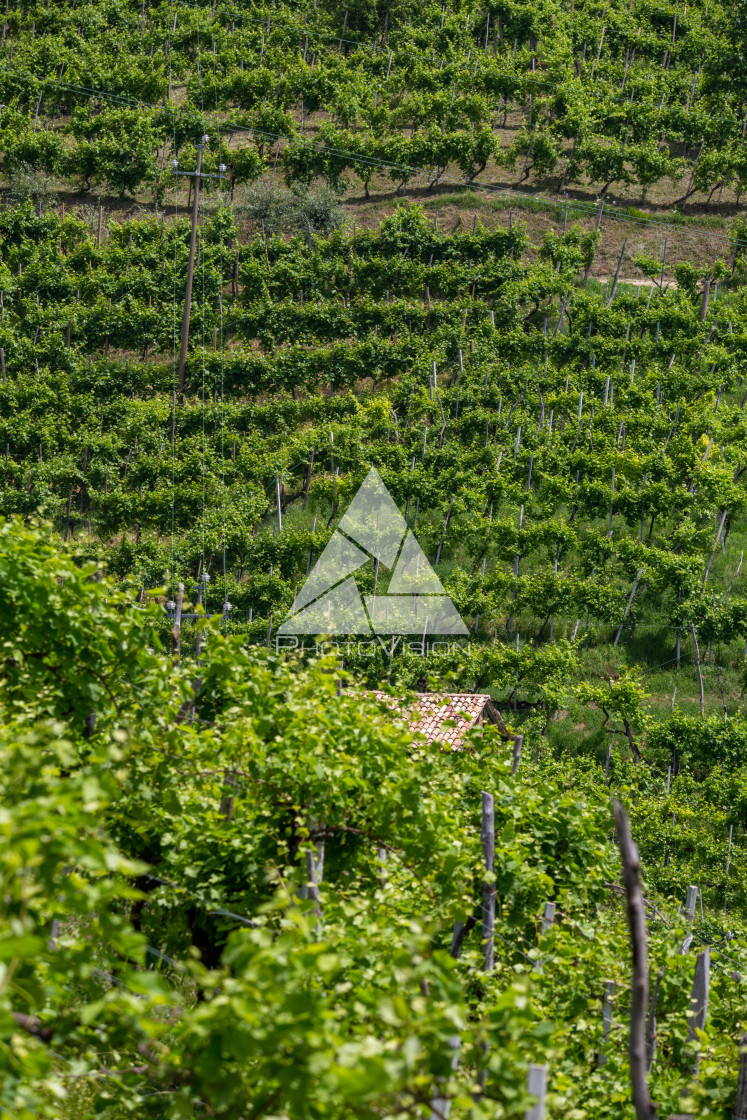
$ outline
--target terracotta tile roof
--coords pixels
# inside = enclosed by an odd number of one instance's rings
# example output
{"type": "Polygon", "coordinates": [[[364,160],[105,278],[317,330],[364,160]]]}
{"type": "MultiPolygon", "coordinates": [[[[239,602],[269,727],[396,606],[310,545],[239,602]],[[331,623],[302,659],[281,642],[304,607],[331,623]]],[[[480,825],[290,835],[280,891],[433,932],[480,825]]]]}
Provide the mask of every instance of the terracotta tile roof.
{"type": "Polygon", "coordinates": [[[486,719],[501,726],[503,722],[489,695],[468,693],[458,694],[416,693],[412,703],[400,701],[384,692],[376,690],[373,695],[392,709],[397,709],[407,721],[413,731],[423,734],[429,743],[440,741],[455,750],[459,748],[467,731],[477,724],[482,724],[486,719]],[[454,726],[443,726],[445,721],[453,722],[454,726]]]}

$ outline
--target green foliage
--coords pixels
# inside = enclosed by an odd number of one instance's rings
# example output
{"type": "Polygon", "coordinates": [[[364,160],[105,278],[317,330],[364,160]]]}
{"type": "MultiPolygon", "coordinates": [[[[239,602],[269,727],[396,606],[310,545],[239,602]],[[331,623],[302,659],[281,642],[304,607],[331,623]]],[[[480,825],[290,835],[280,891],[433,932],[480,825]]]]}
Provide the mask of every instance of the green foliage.
{"type": "Polygon", "coordinates": [[[2,645],[2,693],[8,711],[17,719],[31,707],[43,718],[68,721],[77,733],[92,734],[97,720],[106,712],[108,717],[134,705],[128,687],[164,677],[162,662],[151,647],[160,645],[153,629],[153,618],[133,611],[127,600],[109,590],[106,600],[102,598],[98,565],[71,566],[67,559],[60,557],[51,543],[41,546],[38,533],[8,520],[0,528],[0,612],[10,624],[4,631],[2,645]]]}
{"type": "MultiPolygon", "coordinates": [[[[105,1066],[113,1049],[137,1056],[139,1046],[147,1050],[161,1031],[159,1017],[174,1002],[166,986],[151,972],[139,971],[145,956],[145,939],[133,930],[122,911],[123,903],[138,896],[127,881],[142,869],[113,846],[102,829],[102,818],[117,789],[123,752],[113,737],[102,754],[93,753],[81,768],[79,752],[63,724],[43,721],[44,705],[39,707],[34,732],[22,721],[13,721],[4,705],[0,747],[3,810],[0,816],[0,878],[4,902],[0,930],[0,1103],[16,1117],[58,1116],[72,1084],[105,1066]]],[[[132,1094],[104,1073],[102,1101],[132,1094]]]]}
{"type": "Polygon", "coordinates": [[[318,191],[297,186],[292,190],[270,178],[264,178],[254,183],[243,194],[240,210],[269,235],[290,231],[299,232],[305,235],[309,231],[316,234],[328,235],[343,224],[343,212],[333,192],[323,185],[318,191]]]}
{"type": "MultiPolygon", "coordinates": [[[[490,735],[453,754],[419,741],[382,705],[351,688],[339,697],[331,660],[299,665],[247,649],[207,628],[208,655],[195,701],[200,718],[185,723],[181,672],[153,674],[154,656],[129,673],[136,703],[115,705],[87,737],[74,716],[23,733],[14,713],[44,716],[50,705],[30,656],[18,664],[2,692],[3,815],[0,821],[0,867],[6,903],[0,937],[6,962],[0,993],[11,1050],[2,1090],[22,1115],[53,1116],[68,1095],[68,1072],[98,1085],[98,1113],[116,1115],[122,1106],[161,1116],[157,1099],[166,1096],[170,1116],[206,1107],[226,1118],[253,1107],[291,1117],[323,1112],[407,1115],[445,1090],[458,1108],[467,1105],[479,1069],[486,1065],[484,1116],[522,1115],[527,1060],[544,1052],[549,1032],[523,978],[513,976],[508,956],[492,982],[477,986],[470,960],[458,967],[447,953],[452,922],[471,913],[482,887],[478,791],[487,784],[496,791],[496,882],[501,922],[511,936],[530,937],[545,897],[554,893],[570,915],[602,900],[613,854],[603,836],[608,809],[589,792],[580,795],[546,778],[522,783],[509,776],[510,761],[490,735]],[[325,841],[324,879],[318,900],[307,900],[306,856],[325,841]],[[161,977],[143,968],[147,944],[183,960],[161,977]],[[223,767],[236,775],[229,821],[219,809],[223,767]],[[460,1067],[451,1071],[454,1034],[460,1037],[460,1067]]],[[[122,673],[120,647],[136,646],[143,634],[138,612],[62,554],[52,557],[42,534],[9,522],[3,534],[4,556],[16,558],[15,601],[36,597],[48,636],[45,662],[57,668],[63,694],[77,703],[83,668],[63,658],[76,626],[91,639],[119,616],[119,641],[100,640],[95,652],[102,677],[122,673]]]]}
{"type": "Polygon", "coordinates": [[[678,713],[668,720],[654,724],[647,738],[648,753],[653,761],[664,767],[676,756],[677,766],[698,777],[703,777],[719,764],[730,770],[742,767],[747,761],[747,726],[740,717],[725,721],[723,717],[713,716],[706,720],[678,713]]]}
{"type": "Polygon", "coordinates": [[[294,192],[295,203],[292,214],[292,223],[299,232],[310,232],[327,236],[344,224],[344,214],[336,197],[330,188],[323,187],[317,191],[301,192],[294,192]]]}
{"type": "Polygon", "coordinates": [[[142,183],[154,178],[151,153],[156,142],[150,119],[137,111],[126,109],[108,109],[94,116],[87,115],[81,110],[77,111],[72,122],[72,132],[78,142],[68,161],[70,174],[82,176],[83,190],[89,190],[93,181],[107,183],[122,196],[133,191],[142,183]]]}
{"type": "MultiPolygon", "coordinates": [[[[698,0],[685,11],[613,1],[601,13],[576,5],[413,6],[409,1],[311,7],[147,6],[132,0],[9,8],[0,48],[0,147],[7,205],[0,213],[0,510],[0,883],[0,1106],[13,1117],[431,1117],[441,1096],[455,1119],[496,1120],[525,1114],[527,1064],[549,1065],[549,1114],[579,1120],[632,1118],[627,1061],[630,953],[609,809],[610,791],[626,803],[642,857],[652,974],[663,968],[652,1092],[662,1114],[731,1115],[743,1014],[747,896],[745,726],[739,699],[747,625],[744,579],[746,316],[743,254],[697,266],[671,245],[667,283],[657,251],[637,244],[635,260],[655,291],[583,285],[602,236],[567,223],[533,243],[505,197],[454,233],[433,210],[471,207],[471,192],[398,207],[376,227],[344,224],[339,200],[354,179],[371,190],[451,186],[512,169],[521,188],[684,191],[681,202],[737,205],[747,179],[740,49],[744,7],[698,0]],[[272,636],[372,463],[379,470],[471,632],[444,652],[341,640],[314,657],[274,650],[272,636]],[[489,693],[501,719],[453,752],[423,741],[366,689],[424,687],[489,693]],[[168,162],[195,169],[194,143],[208,132],[204,170],[227,164],[227,180],[205,179],[183,405],[174,401],[176,352],[190,231],[168,162]],[[159,213],[98,225],[98,206],[49,209],[52,187],[155,199],[159,213]],[[694,954],[709,944],[713,979],[697,1084],[686,1034],[694,954]],[[496,886],[495,968],[484,972],[480,925],[484,884],[496,886]],[[480,838],[482,791],[494,795],[496,867],[485,874],[480,838]],[[178,665],[164,603],[186,585],[178,665]],[[691,882],[702,888],[702,907],[691,930],[676,913],[691,882]],[[602,1065],[601,995],[615,980],[614,1022],[602,1065]],[[456,921],[470,928],[458,962],[448,954],[456,921]],[[706,714],[701,716],[692,626],[698,644],[706,714]],[[540,931],[546,901],[557,903],[553,927],[540,931]],[[512,736],[526,736],[513,775],[512,736]]],[[[360,571],[361,590],[386,589],[387,572],[360,571]]]]}
{"type": "Polygon", "coordinates": [[[603,198],[614,184],[638,184],[644,195],[655,184],[684,181],[683,203],[699,192],[708,205],[716,191],[744,191],[742,13],[727,3],[696,4],[674,22],[669,9],[613,3],[608,20],[586,11],[582,19],[554,0],[536,11],[523,11],[513,4],[420,9],[410,0],[325,0],[300,19],[289,5],[249,12],[222,3],[173,16],[158,5],[142,11],[133,0],[113,4],[58,4],[54,15],[24,9],[9,20],[3,45],[8,63],[0,87],[3,105],[3,162],[6,175],[22,165],[77,181],[84,191],[101,182],[123,194],[150,187],[159,201],[166,156],[185,158],[203,133],[212,134],[211,153],[226,156],[233,184],[252,181],[277,162],[279,138],[288,139],[280,164],[289,181],[306,185],[319,176],[337,191],[353,175],[368,189],[373,176],[404,186],[424,170],[434,183],[447,175],[473,180],[491,166],[516,168],[519,183],[594,184],[603,198]],[[526,121],[507,144],[501,141],[495,125],[511,111],[526,121]],[[320,114],[309,132],[310,115],[320,114]]]}

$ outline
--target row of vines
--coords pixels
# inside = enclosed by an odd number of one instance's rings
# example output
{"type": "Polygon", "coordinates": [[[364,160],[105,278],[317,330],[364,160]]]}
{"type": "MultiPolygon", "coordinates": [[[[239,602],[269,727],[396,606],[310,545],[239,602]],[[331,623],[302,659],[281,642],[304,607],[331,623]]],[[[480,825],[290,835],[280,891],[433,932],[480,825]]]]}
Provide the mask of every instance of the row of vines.
{"type": "Polygon", "coordinates": [[[141,5],[134,2],[111,5],[22,4],[6,16],[2,41],[0,141],[5,175],[35,172],[76,182],[84,192],[98,185],[123,193],[148,188],[162,198],[171,158],[193,159],[191,144],[205,132],[213,133],[212,158],[229,166],[232,185],[253,180],[270,166],[299,184],[319,175],[340,190],[353,175],[368,194],[370,184],[388,178],[401,190],[425,172],[431,183],[489,178],[563,189],[590,184],[600,194],[633,186],[644,193],[657,186],[674,200],[739,201],[747,173],[744,142],[747,105],[747,75],[738,45],[745,33],[740,5],[709,3],[688,6],[639,4],[551,3],[532,10],[508,2],[475,7],[432,4],[416,13],[405,4],[379,14],[372,3],[339,13],[334,5],[321,5],[306,13],[276,4],[271,9],[221,2],[208,9],[182,4],[141,5]]]}

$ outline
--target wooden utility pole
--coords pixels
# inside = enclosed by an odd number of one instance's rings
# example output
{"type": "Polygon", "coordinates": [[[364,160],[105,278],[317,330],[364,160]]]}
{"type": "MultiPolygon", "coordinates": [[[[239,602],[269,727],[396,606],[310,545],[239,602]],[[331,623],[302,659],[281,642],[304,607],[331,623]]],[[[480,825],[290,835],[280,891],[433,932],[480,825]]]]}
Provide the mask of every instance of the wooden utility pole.
{"type": "Polygon", "coordinates": [[[178,368],[178,389],[179,403],[183,404],[185,374],[190,318],[196,242],[199,190],[203,150],[208,138],[203,135],[201,143],[197,144],[197,162],[194,174],[194,185],[189,256],[182,327],[178,368]]]}
{"type": "Polygon", "coordinates": [[[219,168],[220,175],[206,175],[201,172],[203,152],[209,141],[209,137],[204,134],[196,145],[197,157],[195,172],[182,172],[178,170],[178,161],[172,161],[172,174],[194,178],[194,183],[189,256],[188,265],[178,367],[178,404],[183,405],[187,352],[188,344],[195,256],[199,197],[199,187],[201,178],[223,178],[226,168],[222,163],[219,168]]]}

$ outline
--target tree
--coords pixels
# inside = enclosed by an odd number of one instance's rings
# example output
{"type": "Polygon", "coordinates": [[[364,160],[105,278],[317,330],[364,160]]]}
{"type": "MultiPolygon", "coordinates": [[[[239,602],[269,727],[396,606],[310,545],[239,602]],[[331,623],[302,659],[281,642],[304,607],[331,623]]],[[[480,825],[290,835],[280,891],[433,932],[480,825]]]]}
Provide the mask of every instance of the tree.
{"type": "Polygon", "coordinates": [[[82,175],[83,191],[89,190],[92,178],[98,182],[105,181],[118,190],[121,196],[128,192],[134,192],[141,183],[149,181],[155,177],[152,154],[157,143],[151,115],[127,109],[107,109],[93,116],[78,110],[74,116],[73,130],[79,143],[71,150],[67,165],[69,172],[82,175]]]}
{"type": "Polygon", "coordinates": [[[231,199],[233,196],[236,183],[249,183],[259,178],[265,168],[264,162],[259,154],[254,148],[243,147],[226,153],[226,157],[229,171],[231,199]]]}

